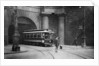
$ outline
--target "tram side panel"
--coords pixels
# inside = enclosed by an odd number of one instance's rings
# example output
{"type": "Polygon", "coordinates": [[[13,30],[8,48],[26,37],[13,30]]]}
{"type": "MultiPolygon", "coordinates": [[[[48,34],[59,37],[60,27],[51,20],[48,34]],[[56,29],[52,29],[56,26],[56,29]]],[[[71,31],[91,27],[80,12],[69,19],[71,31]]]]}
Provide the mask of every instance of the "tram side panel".
{"type": "MultiPolygon", "coordinates": [[[[24,40],[24,44],[33,45],[46,46],[44,45],[48,46],[46,45],[52,46],[52,39],[48,38],[50,39],[45,39],[45,37],[43,33],[38,33],[40,34],[36,33],[24,33],[23,35],[24,39],[22,40],[24,40]]],[[[49,36],[50,36],[50,35],[49,34],[49,36]]]]}

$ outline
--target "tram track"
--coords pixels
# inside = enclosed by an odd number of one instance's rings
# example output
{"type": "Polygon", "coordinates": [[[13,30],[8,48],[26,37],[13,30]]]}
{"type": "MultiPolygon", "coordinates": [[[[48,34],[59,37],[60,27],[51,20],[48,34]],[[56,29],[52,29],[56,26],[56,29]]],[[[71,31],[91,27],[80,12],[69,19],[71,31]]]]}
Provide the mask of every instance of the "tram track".
{"type": "Polygon", "coordinates": [[[40,52],[44,55],[46,55],[46,54],[51,56],[53,60],[54,59],[55,59],[54,55],[47,50],[45,51],[40,50],[36,49],[34,49],[40,52]]]}
{"type": "MultiPolygon", "coordinates": [[[[53,60],[54,59],[55,59],[54,55],[50,52],[48,51],[50,50],[46,50],[42,51],[44,50],[40,50],[33,48],[30,49],[33,49],[43,54],[43,55],[47,55],[46,54],[51,56],[53,60]]],[[[28,47],[26,48],[30,48],[31,47],[28,47]]]]}
{"type": "MultiPolygon", "coordinates": [[[[33,49],[43,54],[44,55],[45,55],[42,51],[34,48],[30,48],[33,49]]],[[[31,47],[26,47],[29,48],[31,47]]]]}
{"type": "Polygon", "coordinates": [[[45,51],[48,53],[49,53],[49,55],[53,58],[51,59],[55,59],[54,55],[50,52],[49,51],[45,51]]]}
{"type": "MultiPolygon", "coordinates": [[[[53,53],[49,52],[52,51],[45,48],[41,49],[37,49],[34,47],[24,46],[26,47],[34,50],[43,54],[43,55],[48,56],[53,59],[55,59],[55,55],[54,57],[53,53]]],[[[64,50],[61,51],[65,53],[66,52],[73,55],[80,57],[83,59],[87,59],[88,58],[84,57],[81,55],[71,52],[64,50]]],[[[89,56],[89,58],[90,58],[90,57],[89,56]]]]}
{"type": "MultiPolygon", "coordinates": [[[[90,57],[89,55],[86,55],[86,54],[79,54],[79,53],[75,53],[74,51],[66,50],[66,49],[61,49],[61,50],[59,50],[59,52],[57,52],[57,54],[53,50],[52,48],[38,47],[37,46],[30,47],[30,46],[24,46],[22,48],[23,49],[22,52],[17,52],[17,53],[19,53],[19,54],[22,53],[23,54],[23,53],[26,53],[27,54],[27,53],[32,53],[33,52],[33,54],[37,55],[38,54],[41,54],[37,56],[40,56],[41,58],[44,58],[44,59],[57,59],[57,58],[66,58],[66,56],[68,57],[71,57],[72,58],[72,55],[73,55],[73,58],[76,58],[76,57],[81,59],[93,59],[93,57],[90,57]],[[25,52],[23,50],[25,50],[25,52]],[[58,54],[58,55],[57,55],[58,54]],[[63,55],[62,55],[63,54],[63,55]],[[66,54],[67,54],[67,55],[66,54]],[[40,55],[41,55],[41,56],[40,55]],[[66,56],[65,56],[66,55],[66,56]],[[70,56],[69,56],[70,55],[70,56]]],[[[8,55],[8,54],[16,54],[16,52],[12,53],[11,52],[8,52],[8,53],[4,53],[8,55]]]]}

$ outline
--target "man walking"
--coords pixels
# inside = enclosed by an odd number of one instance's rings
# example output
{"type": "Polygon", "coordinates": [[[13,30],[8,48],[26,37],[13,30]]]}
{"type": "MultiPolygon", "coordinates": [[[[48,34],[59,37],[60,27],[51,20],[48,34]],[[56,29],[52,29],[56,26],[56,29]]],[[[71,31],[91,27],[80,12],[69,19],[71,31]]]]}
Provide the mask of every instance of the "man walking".
{"type": "Polygon", "coordinates": [[[54,40],[56,40],[55,45],[56,47],[55,52],[58,52],[59,42],[59,37],[55,37],[57,38],[54,40]]]}

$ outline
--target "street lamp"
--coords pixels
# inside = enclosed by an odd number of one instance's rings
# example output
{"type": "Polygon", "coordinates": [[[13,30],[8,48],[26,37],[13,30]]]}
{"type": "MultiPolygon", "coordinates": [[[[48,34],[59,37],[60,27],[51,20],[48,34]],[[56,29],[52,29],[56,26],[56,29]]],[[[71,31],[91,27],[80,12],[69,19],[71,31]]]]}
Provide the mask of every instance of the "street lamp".
{"type": "MultiPolygon", "coordinates": [[[[82,47],[86,47],[86,39],[85,28],[85,8],[83,7],[83,19],[84,17],[83,26],[81,27],[79,27],[79,29],[83,29],[84,34],[83,37],[84,43],[83,41],[82,47]]],[[[78,8],[82,8],[81,6],[78,8]]]]}
{"type": "Polygon", "coordinates": [[[86,47],[86,40],[85,29],[85,8],[83,8],[84,14],[84,38],[83,36],[84,40],[83,47],[86,47]]]}
{"type": "Polygon", "coordinates": [[[17,6],[15,6],[13,7],[14,13],[14,23],[15,31],[13,37],[13,42],[12,51],[20,51],[19,40],[20,35],[18,31],[18,25],[17,12],[17,6]]]}

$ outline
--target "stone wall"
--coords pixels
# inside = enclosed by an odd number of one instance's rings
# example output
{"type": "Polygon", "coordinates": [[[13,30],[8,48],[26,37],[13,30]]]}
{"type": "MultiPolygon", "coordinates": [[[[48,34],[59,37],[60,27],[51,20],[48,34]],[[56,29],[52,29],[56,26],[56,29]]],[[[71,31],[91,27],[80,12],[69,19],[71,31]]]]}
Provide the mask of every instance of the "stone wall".
{"type": "Polygon", "coordinates": [[[5,9],[4,12],[4,44],[7,45],[8,43],[8,28],[11,22],[11,15],[9,14],[11,14],[9,10],[7,9],[5,9]]]}

